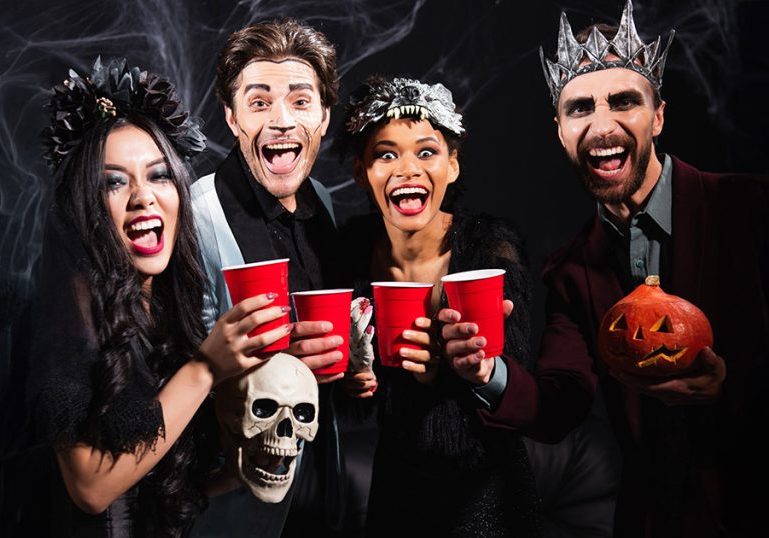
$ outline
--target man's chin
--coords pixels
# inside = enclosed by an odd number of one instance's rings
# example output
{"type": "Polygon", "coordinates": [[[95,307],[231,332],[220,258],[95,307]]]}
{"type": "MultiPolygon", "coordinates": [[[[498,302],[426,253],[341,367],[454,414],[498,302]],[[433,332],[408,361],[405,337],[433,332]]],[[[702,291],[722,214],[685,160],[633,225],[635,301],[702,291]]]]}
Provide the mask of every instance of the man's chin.
{"type": "Polygon", "coordinates": [[[603,174],[596,172],[590,166],[583,164],[577,167],[583,185],[588,192],[599,202],[605,204],[618,204],[626,202],[640,187],[644,176],[638,176],[637,170],[628,163],[628,169],[623,171],[616,177],[607,176],[603,174]]]}
{"type": "Polygon", "coordinates": [[[290,174],[274,174],[266,172],[257,177],[257,181],[273,196],[278,199],[290,198],[294,196],[308,176],[298,171],[295,171],[290,174]]]}

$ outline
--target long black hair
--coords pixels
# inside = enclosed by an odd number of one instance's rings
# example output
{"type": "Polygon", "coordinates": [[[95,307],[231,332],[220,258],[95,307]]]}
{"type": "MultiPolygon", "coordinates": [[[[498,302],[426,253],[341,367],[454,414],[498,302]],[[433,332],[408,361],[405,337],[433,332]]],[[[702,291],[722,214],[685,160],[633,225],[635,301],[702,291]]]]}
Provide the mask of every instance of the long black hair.
{"type": "MultiPolygon", "coordinates": [[[[115,456],[123,453],[150,450],[153,439],[133,437],[129,431],[108,437],[99,430],[102,419],[127,387],[138,382],[156,393],[167,381],[196,351],[205,334],[200,314],[202,309],[204,274],[199,262],[199,249],[193,222],[189,190],[190,172],[160,128],[146,116],[130,115],[126,117],[104,121],[85,132],[81,144],[63,164],[54,199],[57,208],[73,226],[81,240],[91,267],[89,276],[90,310],[98,348],[98,358],[90,372],[92,396],[83,431],[93,432],[87,438],[98,448],[115,456]],[[154,277],[151,292],[143,290],[141,276],[136,269],[111,219],[106,200],[107,192],[103,174],[105,143],[111,131],[131,124],[146,132],[154,141],[164,156],[179,197],[177,234],[168,266],[161,274],[154,277]]],[[[199,469],[193,435],[194,423],[188,426],[167,454],[139,484],[137,516],[141,535],[180,535],[204,504],[200,485],[203,481],[190,470],[199,469]]],[[[154,440],[163,431],[154,432],[154,440]]]]}

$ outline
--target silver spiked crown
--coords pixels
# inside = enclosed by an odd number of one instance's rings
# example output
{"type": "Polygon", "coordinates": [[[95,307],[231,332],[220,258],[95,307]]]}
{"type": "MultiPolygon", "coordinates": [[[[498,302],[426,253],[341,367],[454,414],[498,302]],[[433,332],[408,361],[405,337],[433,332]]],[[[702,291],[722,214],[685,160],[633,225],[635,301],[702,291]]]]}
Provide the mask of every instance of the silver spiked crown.
{"type": "Polygon", "coordinates": [[[628,0],[623,11],[622,17],[615,37],[609,41],[595,26],[584,43],[579,43],[574,35],[565,13],[561,13],[558,42],[557,61],[553,62],[545,57],[543,48],[540,46],[540,55],[546,79],[555,107],[563,87],[574,78],[587,73],[610,68],[624,68],[633,70],[646,78],[658,92],[661,87],[665,62],[675,31],[671,30],[667,43],[661,48],[661,36],[646,45],[640,38],[634,22],[632,1],[628,0]],[[608,55],[613,55],[617,59],[607,60],[608,55]]]}

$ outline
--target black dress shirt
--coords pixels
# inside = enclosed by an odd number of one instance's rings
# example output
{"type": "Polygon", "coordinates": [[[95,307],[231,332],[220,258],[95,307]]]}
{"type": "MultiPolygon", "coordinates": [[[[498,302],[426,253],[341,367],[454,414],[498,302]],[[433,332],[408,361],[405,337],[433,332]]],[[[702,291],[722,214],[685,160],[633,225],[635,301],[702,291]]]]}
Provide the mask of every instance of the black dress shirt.
{"type": "Polygon", "coordinates": [[[217,173],[216,189],[228,222],[246,263],[250,263],[278,258],[289,258],[289,291],[303,291],[327,287],[335,280],[336,268],[338,262],[336,232],[335,225],[309,180],[304,181],[296,194],[296,207],[294,212],[290,212],[263,186],[255,179],[240,151],[233,151],[225,164],[228,168],[227,173],[217,173]]]}

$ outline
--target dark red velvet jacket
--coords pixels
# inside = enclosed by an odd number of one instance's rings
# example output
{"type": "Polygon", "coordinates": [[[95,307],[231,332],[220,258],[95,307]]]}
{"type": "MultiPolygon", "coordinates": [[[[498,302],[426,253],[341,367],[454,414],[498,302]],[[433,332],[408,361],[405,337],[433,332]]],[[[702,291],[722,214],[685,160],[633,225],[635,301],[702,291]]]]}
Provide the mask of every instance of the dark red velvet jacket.
{"type": "Polygon", "coordinates": [[[623,476],[616,517],[616,536],[692,537],[729,536],[769,536],[769,521],[763,513],[769,479],[769,450],[757,440],[769,423],[769,179],[742,175],[721,175],[702,172],[673,158],[673,223],[671,273],[662,276],[662,289],[693,302],[706,313],[714,329],[714,350],[727,363],[727,376],[720,399],[715,406],[665,406],[651,398],[630,393],[607,373],[596,352],[596,331],[605,312],[626,293],[613,270],[612,253],[601,222],[596,215],[571,242],[550,257],[542,277],[548,287],[547,321],[535,378],[514,367],[510,369],[508,388],[495,414],[484,418],[497,426],[511,425],[537,440],[558,441],[588,413],[597,381],[603,394],[615,433],[623,451],[623,476]]]}

